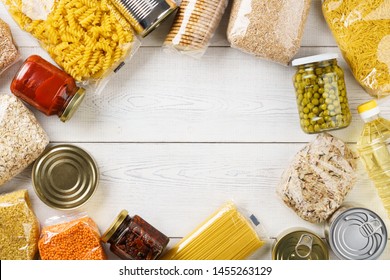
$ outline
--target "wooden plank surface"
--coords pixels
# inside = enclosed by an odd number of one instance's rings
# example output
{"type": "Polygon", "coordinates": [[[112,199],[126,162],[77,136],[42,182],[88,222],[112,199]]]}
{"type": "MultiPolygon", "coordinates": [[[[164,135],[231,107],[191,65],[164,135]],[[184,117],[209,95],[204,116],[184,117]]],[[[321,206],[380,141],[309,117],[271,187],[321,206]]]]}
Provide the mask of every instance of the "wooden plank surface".
{"type": "MultiPolygon", "coordinates": [[[[89,93],[79,110],[72,120],[63,125],[56,117],[48,118],[33,109],[54,144],[65,142],[73,143],[86,149],[97,160],[101,173],[99,189],[90,202],[80,210],[88,213],[95,219],[101,231],[105,230],[115,215],[122,209],[128,209],[131,213],[140,215],[171,237],[170,247],[195,227],[224,202],[230,199],[259,218],[267,229],[268,245],[253,258],[269,259],[272,242],[279,233],[290,227],[305,227],[323,236],[323,225],[315,225],[305,222],[283,204],[274,192],[282,173],[296,152],[315,137],[303,133],[300,128],[292,83],[294,69],[258,59],[228,47],[225,32],[229,15],[227,11],[207,53],[201,60],[165,53],[160,47],[169,29],[172,19],[142,42],[142,46],[127,66],[113,77],[103,93],[98,96],[89,93]]],[[[327,52],[339,52],[335,42],[322,16],[320,0],[313,0],[300,51],[296,57],[327,52]]],[[[370,98],[353,78],[344,60],[339,58],[340,65],[345,69],[347,87],[353,119],[351,127],[331,133],[348,142],[355,144],[363,124],[356,112],[356,106],[370,98]]],[[[376,210],[390,225],[374,188],[360,165],[358,181],[346,200],[376,210]]],[[[65,214],[44,205],[36,196],[31,185],[31,167],[1,188],[1,193],[28,187],[34,209],[42,222],[50,216],[65,214]]],[[[24,58],[32,54],[38,54],[50,59],[33,38],[18,28],[0,2],[0,17],[10,23],[15,38],[24,58]]],[[[21,61],[0,77],[0,92],[9,93],[9,85],[21,61]]],[[[390,117],[389,101],[384,99],[381,103],[384,116],[390,117]]],[[[390,259],[390,245],[381,258],[390,259]]],[[[110,253],[110,258],[117,258],[110,253]]]]}

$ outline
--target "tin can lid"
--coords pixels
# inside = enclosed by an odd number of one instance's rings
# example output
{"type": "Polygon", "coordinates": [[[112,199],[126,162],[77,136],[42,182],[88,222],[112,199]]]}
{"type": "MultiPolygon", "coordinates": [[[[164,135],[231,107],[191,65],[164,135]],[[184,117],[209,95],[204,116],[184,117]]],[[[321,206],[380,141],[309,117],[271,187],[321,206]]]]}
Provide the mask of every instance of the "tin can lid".
{"type": "Polygon", "coordinates": [[[44,203],[53,208],[63,210],[70,210],[80,207],[88,201],[94,193],[97,187],[98,181],[98,169],[96,164],[92,157],[85,151],[77,146],[64,144],[66,145],[58,145],[51,148],[46,151],[38,158],[34,164],[32,172],[32,180],[34,189],[38,196],[44,203]]]}
{"type": "Polygon", "coordinates": [[[128,213],[128,211],[124,210],[122,210],[110,226],[102,236],[101,239],[103,242],[107,243],[125,219],[127,217],[128,213]]]}
{"type": "Polygon", "coordinates": [[[304,229],[298,229],[289,232],[281,237],[277,239],[277,240],[272,250],[272,259],[277,260],[329,260],[329,252],[326,243],[317,235],[311,232],[304,229]]]}
{"type": "Polygon", "coordinates": [[[361,208],[351,208],[341,213],[331,224],[329,231],[329,239],[330,247],[339,259],[362,260],[366,260],[375,259],[379,257],[385,249],[387,242],[387,232],[386,227],[382,219],[375,213],[369,209],[361,208]]]}
{"type": "Polygon", "coordinates": [[[85,91],[83,88],[79,88],[78,90],[69,102],[60,117],[61,122],[65,122],[72,118],[74,114],[77,110],[82,102],[85,96],[85,91]]]}

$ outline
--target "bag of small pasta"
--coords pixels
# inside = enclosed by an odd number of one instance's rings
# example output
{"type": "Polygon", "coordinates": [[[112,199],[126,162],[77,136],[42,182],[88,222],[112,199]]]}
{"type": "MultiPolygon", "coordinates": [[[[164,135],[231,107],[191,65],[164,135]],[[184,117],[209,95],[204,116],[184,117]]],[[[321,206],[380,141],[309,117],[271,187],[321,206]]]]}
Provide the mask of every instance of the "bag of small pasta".
{"type": "Polygon", "coordinates": [[[113,5],[110,0],[1,0],[7,7],[12,17],[22,29],[30,33],[39,40],[42,47],[48,52],[55,62],[76,80],[79,86],[89,88],[96,92],[101,92],[108,81],[110,75],[117,72],[130,58],[139,46],[139,42],[131,26],[113,5]]]}
{"type": "Polygon", "coordinates": [[[322,9],[326,20],[338,44],[345,59],[349,65],[356,79],[370,95],[379,98],[390,95],[390,0],[323,0],[322,9]]]}

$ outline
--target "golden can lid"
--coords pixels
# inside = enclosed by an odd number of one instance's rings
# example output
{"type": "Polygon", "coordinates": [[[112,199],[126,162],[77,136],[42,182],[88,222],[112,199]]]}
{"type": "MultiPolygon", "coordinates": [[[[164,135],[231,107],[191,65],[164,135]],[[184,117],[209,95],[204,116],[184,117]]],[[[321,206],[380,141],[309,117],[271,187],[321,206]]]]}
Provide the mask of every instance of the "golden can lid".
{"type": "Polygon", "coordinates": [[[122,210],[119,214],[114,221],[102,236],[101,239],[103,242],[107,243],[122,223],[126,218],[128,214],[128,211],[124,210],[122,210]]]}
{"type": "Polygon", "coordinates": [[[32,172],[32,180],[34,189],[39,198],[47,205],[53,208],[63,210],[69,210],[77,208],[85,204],[91,197],[97,189],[99,175],[97,165],[92,157],[85,151],[77,146],[65,144],[55,146],[48,149],[38,158],[34,164],[32,172]]]}
{"type": "Polygon", "coordinates": [[[64,110],[61,116],[60,115],[60,120],[63,122],[65,122],[72,118],[74,114],[75,113],[82,102],[85,96],[85,89],[81,88],[79,88],[79,89],[72,98],[64,110]]]}

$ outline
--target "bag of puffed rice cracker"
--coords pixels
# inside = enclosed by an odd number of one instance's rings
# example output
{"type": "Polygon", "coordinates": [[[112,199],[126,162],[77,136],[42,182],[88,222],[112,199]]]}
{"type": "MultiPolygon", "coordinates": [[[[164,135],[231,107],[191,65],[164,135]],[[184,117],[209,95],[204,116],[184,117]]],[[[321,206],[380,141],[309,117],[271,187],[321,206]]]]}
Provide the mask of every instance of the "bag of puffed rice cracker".
{"type": "Polygon", "coordinates": [[[46,133],[40,125],[31,111],[25,107],[23,103],[13,95],[0,94],[0,186],[22,171],[36,159],[37,159],[49,143],[49,139],[46,133]]]}

